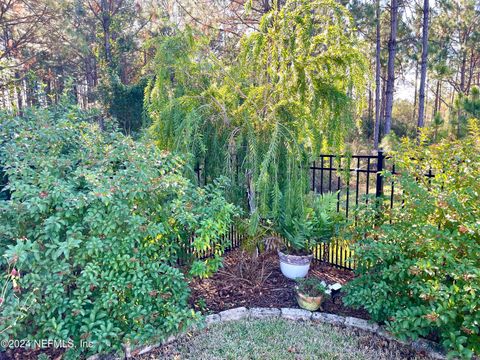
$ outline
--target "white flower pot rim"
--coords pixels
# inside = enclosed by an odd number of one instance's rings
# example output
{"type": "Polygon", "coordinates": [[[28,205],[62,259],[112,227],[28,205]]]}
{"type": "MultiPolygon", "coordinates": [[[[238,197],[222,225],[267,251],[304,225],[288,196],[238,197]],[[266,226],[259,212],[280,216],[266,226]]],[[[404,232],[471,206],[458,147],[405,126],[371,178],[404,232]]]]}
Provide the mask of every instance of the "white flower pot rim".
{"type": "Polygon", "coordinates": [[[293,265],[306,265],[310,263],[313,258],[313,254],[307,255],[294,255],[286,254],[279,250],[278,249],[278,254],[281,262],[282,262],[293,265]]]}

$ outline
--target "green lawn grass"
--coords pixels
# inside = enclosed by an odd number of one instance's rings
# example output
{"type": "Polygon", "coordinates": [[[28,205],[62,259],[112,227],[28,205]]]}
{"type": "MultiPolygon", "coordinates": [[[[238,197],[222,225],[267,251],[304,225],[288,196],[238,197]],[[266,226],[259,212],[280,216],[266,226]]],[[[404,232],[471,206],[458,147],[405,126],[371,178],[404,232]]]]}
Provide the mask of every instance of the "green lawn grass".
{"type": "Polygon", "coordinates": [[[350,359],[354,360],[369,359],[402,359],[411,358],[409,350],[397,343],[389,343],[384,340],[366,333],[361,333],[324,324],[305,322],[296,322],[279,319],[273,320],[245,320],[218,324],[185,337],[178,341],[162,349],[154,355],[150,355],[148,359],[263,359],[350,359]]]}

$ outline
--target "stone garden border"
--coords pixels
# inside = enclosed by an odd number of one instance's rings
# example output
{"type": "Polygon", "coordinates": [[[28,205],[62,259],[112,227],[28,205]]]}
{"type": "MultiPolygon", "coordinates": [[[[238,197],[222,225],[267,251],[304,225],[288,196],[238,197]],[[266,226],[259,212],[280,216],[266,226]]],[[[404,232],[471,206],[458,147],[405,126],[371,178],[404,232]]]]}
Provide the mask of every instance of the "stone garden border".
{"type": "MultiPolygon", "coordinates": [[[[372,322],[363,319],[352,317],[346,317],[329,313],[317,312],[313,312],[296,308],[254,308],[239,307],[231,309],[219,312],[219,313],[206,316],[204,323],[207,327],[212,324],[243,319],[261,319],[282,318],[294,321],[310,321],[323,323],[366,331],[374,334],[390,341],[396,341],[402,344],[409,346],[416,352],[423,352],[433,359],[444,360],[446,357],[439,344],[425,339],[419,339],[414,341],[404,342],[394,338],[384,327],[372,322]]],[[[171,336],[163,342],[157,344],[141,347],[134,350],[125,349],[125,359],[132,356],[144,355],[161,346],[171,343],[182,336],[183,334],[176,336],[171,336]]],[[[100,356],[94,354],[86,360],[99,360],[100,356]]]]}

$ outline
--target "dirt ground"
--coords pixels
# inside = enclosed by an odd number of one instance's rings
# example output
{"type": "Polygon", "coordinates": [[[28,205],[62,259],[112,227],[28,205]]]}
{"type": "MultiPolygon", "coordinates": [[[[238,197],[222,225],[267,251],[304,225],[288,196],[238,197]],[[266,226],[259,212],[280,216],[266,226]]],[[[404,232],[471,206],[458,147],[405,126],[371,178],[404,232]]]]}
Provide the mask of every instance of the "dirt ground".
{"type": "MultiPolygon", "coordinates": [[[[223,268],[210,278],[206,279],[196,279],[189,284],[192,290],[191,306],[204,313],[213,313],[241,306],[250,307],[290,307],[294,308],[298,307],[294,292],[295,281],[286,278],[280,271],[278,256],[275,252],[265,253],[255,258],[239,249],[230,252],[225,256],[223,268]]],[[[313,262],[309,274],[322,280],[328,284],[339,283],[343,285],[354,277],[353,272],[337,268],[318,262],[313,262]]],[[[342,301],[342,292],[328,299],[324,303],[322,311],[347,316],[353,316],[368,319],[368,315],[364,310],[353,309],[344,305],[342,301]]]]}

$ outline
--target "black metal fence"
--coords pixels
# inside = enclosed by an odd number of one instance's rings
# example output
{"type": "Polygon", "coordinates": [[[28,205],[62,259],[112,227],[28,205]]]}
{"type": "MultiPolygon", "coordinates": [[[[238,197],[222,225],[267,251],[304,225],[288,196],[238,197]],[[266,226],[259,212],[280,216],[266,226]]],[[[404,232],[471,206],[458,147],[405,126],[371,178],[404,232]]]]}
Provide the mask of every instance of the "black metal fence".
{"type": "MultiPolygon", "coordinates": [[[[395,174],[395,165],[389,162],[382,150],[374,155],[355,155],[349,156],[327,155],[320,155],[319,160],[314,162],[310,168],[310,177],[311,191],[321,194],[336,192],[337,196],[337,211],[345,213],[346,218],[351,218],[354,209],[363,203],[367,204],[375,198],[384,198],[388,195],[388,206],[393,207],[395,202],[398,198],[393,182],[386,183],[381,171],[388,170],[395,174]]],[[[333,242],[320,245],[314,252],[314,258],[337,267],[353,270],[356,266],[351,246],[344,241],[334,240],[333,242]]]]}
{"type": "MultiPolygon", "coordinates": [[[[388,206],[393,207],[395,202],[402,201],[397,193],[393,182],[386,182],[381,172],[384,170],[388,170],[395,174],[395,165],[384,155],[383,151],[379,151],[374,155],[355,155],[349,156],[321,154],[318,160],[312,163],[310,167],[310,190],[318,194],[337,193],[337,211],[345,213],[346,218],[351,218],[354,209],[360,205],[381,197],[388,202],[388,206]]],[[[347,242],[336,240],[330,243],[325,243],[317,247],[314,252],[315,259],[332,265],[336,267],[352,270],[356,266],[353,256],[353,251],[347,242]]],[[[205,185],[207,178],[205,171],[205,164],[198,163],[194,169],[196,176],[199,185],[205,185]]],[[[240,245],[241,235],[232,227],[228,236],[232,236],[238,240],[233,241],[230,250],[240,245]]],[[[213,254],[205,254],[206,257],[213,254]]]]}
{"type": "MultiPolygon", "coordinates": [[[[395,165],[390,163],[382,151],[378,151],[376,155],[354,155],[350,156],[336,155],[320,155],[318,160],[314,162],[310,167],[310,187],[313,192],[321,194],[336,192],[338,197],[337,208],[338,211],[344,211],[348,218],[352,208],[359,205],[363,201],[368,203],[372,196],[379,197],[388,194],[390,197],[390,206],[392,206],[396,197],[394,186],[393,184],[385,184],[383,177],[380,173],[384,170],[388,169],[395,174],[395,165]]],[[[194,171],[196,180],[199,186],[207,185],[206,160],[195,164],[194,171]]]]}
{"type": "MultiPolygon", "coordinates": [[[[351,219],[352,213],[352,208],[356,208],[363,203],[368,204],[368,202],[381,200],[384,206],[390,209],[403,203],[403,197],[393,178],[387,181],[381,172],[387,170],[394,175],[398,174],[392,159],[384,155],[384,151],[379,150],[376,155],[355,155],[351,156],[321,155],[318,161],[314,162],[310,168],[311,191],[321,194],[337,192],[337,211],[344,212],[346,217],[351,219]]],[[[338,267],[349,269],[354,269],[356,265],[353,256],[353,252],[348,243],[337,240],[329,244],[322,244],[315,252],[315,258],[338,267]]],[[[424,176],[431,179],[435,176],[430,169],[424,176]]]]}
{"type": "MultiPolygon", "coordinates": [[[[183,244],[185,245],[179,250],[179,255],[177,259],[177,264],[181,266],[186,264],[189,260],[193,258],[202,259],[213,257],[216,253],[220,254],[219,249],[211,248],[204,251],[200,251],[198,252],[194,250],[193,241],[194,243],[195,236],[191,235],[187,244],[183,244]]],[[[229,228],[226,234],[222,235],[220,241],[222,245],[224,251],[227,252],[240,247],[241,243],[245,236],[237,230],[233,224],[229,228]]]]}
{"type": "Polygon", "coordinates": [[[377,155],[354,155],[350,157],[331,155],[320,155],[319,161],[314,162],[310,169],[311,183],[311,191],[321,194],[337,192],[337,211],[343,211],[348,218],[352,208],[359,205],[361,201],[368,203],[372,195],[381,196],[384,194],[384,185],[383,176],[379,173],[386,169],[385,157],[382,151],[379,151],[377,155]]]}
{"type": "MultiPolygon", "coordinates": [[[[312,163],[309,169],[310,173],[310,190],[318,194],[336,193],[337,199],[337,211],[344,213],[347,219],[352,219],[354,209],[363,204],[367,204],[371,201],[381,200],[386,207],[392,208],[402,204],[402,194],[397,188],[394,180],[386,180],[382,173],[385,169],[393,174],[397,174],[393,160],[385,155],[380,149],[376,154],[366,155],[353,155],[349,156],[325,154],[319,156],[318,160],[312,163]]],[[[337,267],[351,270],[356,267],[351,246],[344,241],[334,240],[333,242],[320,245],[314,250],[314,258],[337,267]]],[[[204,185],[206,181],[206,176],[203,165],[197,164],[195,171],[199,185],[204,185]]],[[[424,175],[430,178],[435,176],[430,171],[424,175]]],[[[239,243],[231,248],[238,247],[239,243]]]]}

